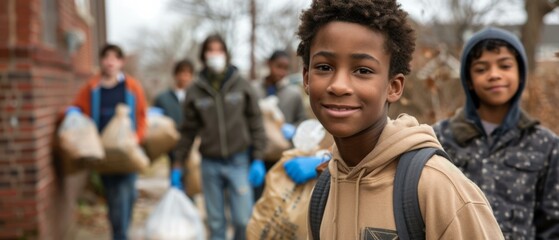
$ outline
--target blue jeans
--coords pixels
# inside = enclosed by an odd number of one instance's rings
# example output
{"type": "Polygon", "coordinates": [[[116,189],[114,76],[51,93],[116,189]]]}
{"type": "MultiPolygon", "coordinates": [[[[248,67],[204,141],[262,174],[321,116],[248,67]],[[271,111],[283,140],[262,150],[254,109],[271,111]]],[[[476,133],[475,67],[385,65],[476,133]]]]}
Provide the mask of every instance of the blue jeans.
{"type": "Polygon", "coordinates": [[[230,206],[232,222],[235,231],[234,236],[234,240],[242,240],[246,239],[246,228],[251,215],[253,203],[253,192],[248,180],[249,166],[249,156],[247,150],[227,158],[211,158],[203,157],[201,164],[203,191],[206,204],[207,218],[210,231],[210,240],[225,240],[227,227],[225,215],[225,192],[227,192],[230,206]]]}
{"type": "Polygon", "coordinates": [[[111,224],[113,239],[116,240],[126,240],[128,228],[130,224],[134,205],[137,195],[135,185],[137,177],[137,173],[132,173],[130,174],[119,174],[101,175],[101,179],[105,192],[106,199],[108,207],[108,217],[111,224]]]}

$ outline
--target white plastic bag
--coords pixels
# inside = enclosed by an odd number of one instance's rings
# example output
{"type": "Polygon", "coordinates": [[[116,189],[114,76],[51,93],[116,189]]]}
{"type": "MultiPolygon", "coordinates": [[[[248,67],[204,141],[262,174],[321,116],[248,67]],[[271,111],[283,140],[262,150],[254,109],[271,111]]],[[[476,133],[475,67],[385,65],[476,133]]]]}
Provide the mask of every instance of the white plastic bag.
{"type": "Polygon", "coordinates": [[[197,209],[191,201],[183,192],[174,188],[170,188],[151,214],[146,224],[146,239],[151,240],[205,240],[205,229],[197,209]]]}
{"type": "Polygon", "coordinates": [[[279,108],[278,103],[279,99],[275,96],[269,96],[259,101],[259,105],[262,112],[263,119],[267,140],[266,148],[264,152],[264,160],[271,162],[276,162],[282,157],[282,153],[290,148],[291,146],[290,142],[284,137],[282,133],[281,128],[284,123],[284,116],[279,108]]]}

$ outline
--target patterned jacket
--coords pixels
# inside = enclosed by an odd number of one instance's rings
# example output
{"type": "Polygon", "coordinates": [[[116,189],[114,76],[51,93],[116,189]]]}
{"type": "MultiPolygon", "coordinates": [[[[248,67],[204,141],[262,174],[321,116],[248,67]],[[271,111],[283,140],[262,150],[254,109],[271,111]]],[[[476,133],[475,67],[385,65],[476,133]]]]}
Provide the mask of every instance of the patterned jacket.
{"type": "Polygon", "coordinates": [[[488,28],[475,34],[465,45],[461,61],[461,78],[466,97],[466,105],[450,119],[435,124],[434,129],[440,142],[455,164],[462,170],[464,174],[479,186],[485,194],[490,203],[496,218],[506,239],[559,239],[559,140],[557,136],[524,113],[519,105],[522,93],[526,84],[527,67],[524,49],[519,39],[510,33],[496,28],[488,28]],[[517,92],[509,101],[510,105],[508,112],[504,119],[489,136],[485,131],[477,110],[481,100],[470,86],[468,55],[474,46],[485,39],[499,39],[511,45],[517,52],[516,59],[519,70],[519,84],[517,92]]]}
{"type": "Polygon", "coordinates": [[[451,157],[456,166],[463,171],[465,175],[480,187],[490,202],[496,218],[506,239],[559,239],[559,141],[556,135],[522,112],[517,127],[510,130],[492,144],[488,144],[487,137],[473,124],[465,118],[464,111],[460,110],[453,118],[438,123],[433,127],[443,147],[451,157]]]}

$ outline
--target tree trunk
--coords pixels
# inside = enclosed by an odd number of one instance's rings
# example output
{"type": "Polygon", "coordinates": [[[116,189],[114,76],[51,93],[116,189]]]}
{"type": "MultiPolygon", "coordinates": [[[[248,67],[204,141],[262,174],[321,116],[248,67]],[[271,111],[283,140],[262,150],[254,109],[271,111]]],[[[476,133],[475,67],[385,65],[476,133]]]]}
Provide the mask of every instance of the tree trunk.
{"type": "Polygon", "coordinates": [[[257,23],[256,18],[257,20],[256,11],[256,0],[251,0],[250,5],[251,26],[250,47],[250,79],[252,80],[256,79],[256,61],[255,57],[256,45],[256,31],[257,23]]]}
{"type": "Polygon", "coordinates": [[[536,65],[536,52],[537,46],[540,40],[543,24],[543,19],[546,14],[553,10],[552,4],[545,0],[525,0],[525,8],[527,15],[527,19],[521,30],[521,38],[525,48],[527,56],[528,64],[528,72],[534,72],[536,65]]]}
{"type": "MultiPolygon", "coordinates": [[[[521,30],[521,37],[526,51],[528,63],[528,78],[531,79],[535,75],[536,65],[536,50],[540,40],[543,26],[543,17],[559,5],[559,1],[539,0],[525,0],[525,8],[527,15],[527,19],[521,30]]],[[[526,109],[536,109],[542,106],[542,85],[541,81],[529,81],[526,87],[527,97],[525,103],[524,102],[526,109]]],[[[540,115],[537,113],[532,113],[536,116],[540,115]]]]}
{"type": "Polygon", "coordinates": [[[525,0],[525,8],[527,15],[527,19],[525,23],[521,29],[521,38],[523,42],[526,51],[528,63],[528,68],[529,72],[533,72],[535,68],[535,58],[536,46],[539,41],[540,31],[541,26],[543,22],[543,17],[540,12],[538,5],[540,4],[539,1],[529,0],[525,0]]]}

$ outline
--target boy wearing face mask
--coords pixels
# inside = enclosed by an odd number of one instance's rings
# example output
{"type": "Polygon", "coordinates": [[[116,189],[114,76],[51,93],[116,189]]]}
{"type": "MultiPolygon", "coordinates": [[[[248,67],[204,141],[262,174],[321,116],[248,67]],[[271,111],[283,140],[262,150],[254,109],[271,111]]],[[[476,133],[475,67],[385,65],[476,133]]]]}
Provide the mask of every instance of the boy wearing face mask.
{"type": "Polygon", "coordinates": [[[176,155],[177,159],[184,159],[188,155],[194,140],[198,134],[201,139],[200,152],[202,156],[201,166],[203,190],[211,239],[225,239],[227,226],[225,215],[225,192],[227,190],[235,239],[246,239],[245,230],[249,220],[253,203],[253,196],[252,187],[262,185],[265,173],[264,163],[262,161],[266,140],[261,113],[258,104],[258,98],[251,86],[247,81],[241,78],[239,72],[234,66],[230,65],[226,45],[222,38],[216,35],[211,35],[202,44],[200,59],[204,64],[204,68],[200,73],[198,78],[189,90],[184,103],[184,121],[180,129],[181,138],[176,155]]]}

